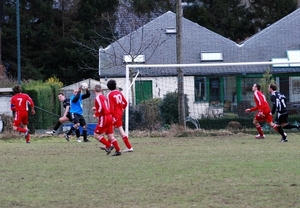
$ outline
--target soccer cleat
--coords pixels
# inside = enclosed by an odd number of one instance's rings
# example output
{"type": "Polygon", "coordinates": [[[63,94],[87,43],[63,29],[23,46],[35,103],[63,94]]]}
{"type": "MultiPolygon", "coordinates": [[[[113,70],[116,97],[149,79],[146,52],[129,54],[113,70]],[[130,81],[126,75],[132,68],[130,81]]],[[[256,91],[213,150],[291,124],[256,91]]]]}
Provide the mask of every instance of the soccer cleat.
{"type": "Polygon", "coordinates": [[[64,134],[65,139],[68,141],[69,141],[69,135],[68,134],[64,134]]]}
{"type": "Polygon", "coordinates": [[[102,150],[106,150],[106,147],[104,146],[100,146],[98,147],[102,150]]]}
{"type": "Polygon", "coordinates": [[[120,152],[117,152],[117,151],[113,154],[111,155],[114,156],[119,156],[123,153],[120,152]]]}
{"type": "Polygon", "coordinates": [[[90,140],[86,139],[85,138],[84,142],[90,142],[90,140]]]}
{"type": "Polygon", "coordinates": [[[265,135],[262,135],[262,136],[259,134],[254,137],[257,139],[264,139],[265,137],[265,135]]]}
{"type": "Polygon", "coordinates": [[[30,144],[30,141],[25,142],[28,144],[30,144]]]}
{"type": "Polygon", "coordinates": [[[121,152],[133,152],[133,148],[128,149],[128,148],[125,149],[121,152]]]}
{"type": "Polygon", "coordinates": [[[53,135],[57,132],[54,130],[52,131],[45,132],[47,133],[45,134],[53,135]]]}
{"type": "MultiPolygon", "coordinates": [[[[102,150],[106,150],[105,151],[107,150],[106,146],[100,146],[98,147],[102,150]]],[[[114,148],[113,145],[112,147],[114,148]]]]}
{"type": "Polygon", "coordinates": [[[30,135],[28,129],[25,134],[25,137],[26,143],[30,143],[30,135]]]}
{"type": "Polygon", "coordinates": [[[288,141],[287,137],[286,139],[283,139],[279,142],[288,142],[288,141]]]}
{"type": "Polygon", "coordinates": [[[81,143],[81,139],[79,138],[77,138],[77,142],[80,143],[81,143]]]}
{"type": "Polygon", "coordinates": [[[110,147],[105,149],[105,150],[107,153],[108,156],[114,148],[113,144],[111,147],[110,145],[110,147]]]}

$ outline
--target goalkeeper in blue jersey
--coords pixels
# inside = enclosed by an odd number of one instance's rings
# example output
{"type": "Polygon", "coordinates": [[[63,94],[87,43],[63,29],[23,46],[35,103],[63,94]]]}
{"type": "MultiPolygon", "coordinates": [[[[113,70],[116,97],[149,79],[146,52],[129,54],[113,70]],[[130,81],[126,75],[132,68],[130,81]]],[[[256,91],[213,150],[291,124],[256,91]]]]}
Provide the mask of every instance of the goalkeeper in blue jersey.
{"type": "Polygon", "coordinates": [[[69,131],[65,136],[65,137],[69,137],[74,130],[75,130],[76,135],[78,143],[79,141],[81,143],[79,126],[82,126],[83,141],[86,142],[90,142],[87,138],[87,127],[86,122],[83,116],[83,110],[82,105],[83,107],[82,100],[83,100],[90,97],[90,93],[88,89],[85,89],[85,94],[81,94],[82,89],[83,90],[81,86],[80,87],[73,90],[73,94],[70,98],[70,113],[72,117],[74,125],[73,125],[69,131]]]}

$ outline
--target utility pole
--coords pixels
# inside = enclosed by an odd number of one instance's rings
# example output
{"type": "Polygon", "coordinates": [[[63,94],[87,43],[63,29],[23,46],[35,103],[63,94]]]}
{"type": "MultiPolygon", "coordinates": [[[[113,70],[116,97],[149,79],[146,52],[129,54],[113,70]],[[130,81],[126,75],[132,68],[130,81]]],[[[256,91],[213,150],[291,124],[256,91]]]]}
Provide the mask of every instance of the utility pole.
{"type": "Polygon", "coordinates": [[[0,0],[0,64],[2,67],[2,26],[5,22],[4,4],[4,1],[2,0],[0,0]]]}
{"type": "Polygon", "coordinates": [[[4,9],[4,1],[2,0],[0,0],[0,78],[1,78],[5,77],[6,71],[5,73],[5,68],[2,62],[2,25],[6,23],[6,21],[4,9]]]}
{"type": "MultiPolygon", "coordinates": [[[[176,9],[176,32],[177,30],[176,37],[176,48],[177,64],[181,64],[182,62],[182,18],[183,14],[182,9],[182,4],[181,0],[177,0],[176,9]]],[[[184,88],[183,71],[181,67],[177,67],[178,77],[178,107],[179,121],[179,125],[184,127],[184,129],[186,128],[185,115],[184,88]]]]}
{"type": "Polygon", "coordinates": [[[20,86],[21,82],[21,55],[20,32],[20,13],[19,8],[20,10],[19,6],[20,6],[19,0],[16,0],[16,23],[17,39],[17,60],[18,76],[17,74],[18,79],[18,83],[20,86]]]}

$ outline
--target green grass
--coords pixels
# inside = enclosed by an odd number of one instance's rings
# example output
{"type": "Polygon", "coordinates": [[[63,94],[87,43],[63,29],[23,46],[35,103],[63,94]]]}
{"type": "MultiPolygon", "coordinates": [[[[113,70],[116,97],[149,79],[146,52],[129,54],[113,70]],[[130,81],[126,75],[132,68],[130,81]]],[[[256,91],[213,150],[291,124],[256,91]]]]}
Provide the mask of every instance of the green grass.
{"type": "MultiPolygon", "coordinates": [[[[125,153],[118,157],[107,156],[105,152],[99,149],[99,143],[91,137],[91,143],[77,143],[73,138],[69,143],[62,138],[32,138],[32,144],[25,144],[25,140],[0,140],[0,161],[1,167],[0,176],[1,180],[0,191],[0,207],[8,208],[13,207],[68,207],[72,208],[95,207],[126,207],[130,208],[143,207],[151,207],[174,208],[179,207],[240,208],[244,207],[265,208],[300,207],[300,170],[299,166],[300,156],[299,152],[300,142],[299,135],[292,133],[289,137],[289,143],[279,143],[279,135],[269,135],[263,140],[257,140],[251,135],[240,135],[217,137],[198,137],[190,138],[186,137],[168,138],[130,138],[134,148],[134,153],[125,153]]],[[[119,140],[120,146],[124,147],[123,142],[119,140]]]]}

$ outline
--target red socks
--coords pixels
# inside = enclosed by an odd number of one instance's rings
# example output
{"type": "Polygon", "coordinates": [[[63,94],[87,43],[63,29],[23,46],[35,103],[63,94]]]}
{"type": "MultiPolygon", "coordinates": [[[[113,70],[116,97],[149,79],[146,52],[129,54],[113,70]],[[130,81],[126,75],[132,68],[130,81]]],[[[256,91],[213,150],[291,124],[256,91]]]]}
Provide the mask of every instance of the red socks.
{"type": "Polygon", "coordinates": [[[127,136],[124,136],[122,139],[128,149],[131,149],[132,147],[127,136]]]}
{"type": "Polygon", "coordinates": [[[256,124],[256,128],[258,132],[262,137],[263,135],[262,129],[259,123],[257,126],[256,124]]]}

